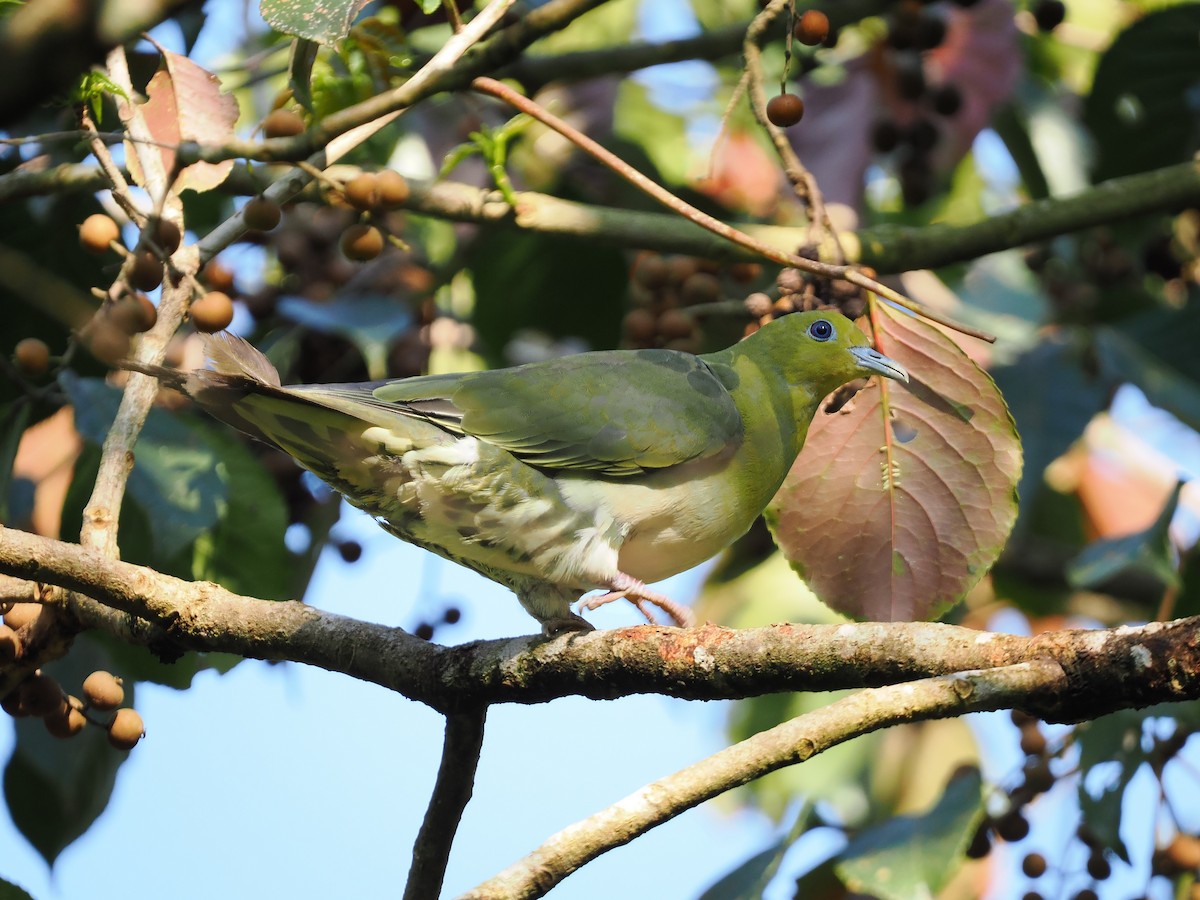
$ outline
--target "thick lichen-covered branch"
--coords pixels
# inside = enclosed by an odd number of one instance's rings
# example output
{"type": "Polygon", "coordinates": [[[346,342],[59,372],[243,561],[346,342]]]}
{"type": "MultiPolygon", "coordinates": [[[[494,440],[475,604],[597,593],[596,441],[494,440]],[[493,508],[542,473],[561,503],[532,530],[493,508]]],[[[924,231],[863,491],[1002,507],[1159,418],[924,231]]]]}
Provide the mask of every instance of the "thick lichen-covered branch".
{"type": "Polygon", "coordinates": [[[784,691],[812,691],[880,685],[1051,658],[1064,668],[1070,688],[1051,699],[1030,697],[1029,706],[1047,719],[1076,720],[1159,702],[1200,698],[1200,618],[1098,631],[1071,630],[1024,637],[931,623],[785,624],[739,631],[710,625],[692,629],[640,626],[546,640],[537,636],[478,642],[445,649],[402,631],[327,613],[298,602],[274,602],[236,595],[213,584],[188,582],[110,558],[79,546],[0,527],[0,573],[79,591],[152,627],[154,634],[182,649],[228,652],[251,658],[302,662],[376,683],[445,712],[494,703],[540,703],[568,695],[610,699],[648,691],[689,699],[733,699],[784,691]]]}

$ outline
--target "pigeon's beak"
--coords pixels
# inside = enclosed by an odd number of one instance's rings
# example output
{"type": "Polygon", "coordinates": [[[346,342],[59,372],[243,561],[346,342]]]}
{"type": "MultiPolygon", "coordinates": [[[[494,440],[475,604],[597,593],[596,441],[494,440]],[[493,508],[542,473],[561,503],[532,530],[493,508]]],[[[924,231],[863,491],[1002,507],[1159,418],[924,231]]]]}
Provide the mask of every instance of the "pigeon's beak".
{"type": "Polygon", "coordinates": [[[906,369],[898,363],[870,347],[862,346],[849,347],[849,352],[854,356],[859,367],[870,372],[878,374],[884,377],[908,383],[909,375],[906,369]]]}

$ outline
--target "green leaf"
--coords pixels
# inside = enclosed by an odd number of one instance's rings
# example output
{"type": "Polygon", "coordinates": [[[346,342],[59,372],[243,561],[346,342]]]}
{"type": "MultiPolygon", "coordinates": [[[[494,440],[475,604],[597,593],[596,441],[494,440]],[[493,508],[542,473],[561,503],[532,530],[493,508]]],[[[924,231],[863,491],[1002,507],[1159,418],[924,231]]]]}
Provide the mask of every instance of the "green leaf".
{"type": "Polygon", "coordinates": [[[32,896],[27,892],[18,886],[0,877],[0,900],[33,900],[32,896]]]}
{"type": "Polygon", "coordinates": [[[411,312],[407,306],[393,298],[382,296],[342,296],[328,302],[317,303],[300,297],[288,296],[280,299],[276,308],[282,315],[304,326],[323,333],[339,335],[354,344],[364,356],[371,379],[381,380],[387,377],[387,354],[393,341],[408,330],[411,323],[411,312]]]}
{"type": "MultiPolygon", "coordinates": [[[[216,468],[218,461],[202,437],[179,418],[159,409],[151,409],[137,445],[135,464],[129,478],[128,490],[153,524],[152,535],[157,554],[168,557],[174,556],[215,525],[227,507],[228,490],[216,468]]],[[[95,379],[83,379],[66,372],[61,379],[75,410],[76,427],[85,439],[97,445],[102,444],[114,420],[120,399],[120,392],[95,379]]]]}
{"type": "Polygon", "coordinates": [[[501,361],[503,348],[520,329],[535,329],[556,337],[578,336],[595,348],[614,347],[619,337],[624,295],[628,284],[627,265],[622,252],[587,242],[572,241],[510,231],[489,231],[472,246],[468,261],[476,294],[476,305],[472,320],[492,361],[501,361]]]}
{"type": "Polygon", "coordinates": [[[768,510],[767,520],[784,554],[820,598],[840,613],[874,621],[903,621],[933,618],[958,601],[988,570],[999,555],[1017,516],[1016,489],[1022,466],[1021,444],[1004,401],[992,380],[942,332],[919,319],[881,304],[877,347],[907,367],[913,379],[907,386],[891,383],[864,387],[840,413],[816,415],[803,450],[768,510]]]}
{"type": "Polygon", "coordinates": [[[443,0],[416,0],[423,13],[427,15],[431,15],[441,7],[443,0]]]}
{"type": "Polygon", "coordinates": [[[971,767],[949,781],[942,796],[932,809],[921,815],[897,816],[859,833],[839,855],[834,869],[850,890],[889,900],[910,900],[935,896],[949,881],[961,864],[976,827],[983,816],[982,782],[978,769],[971,767]]]}
{"type": "Polygon", "coordinates": [[[1097,589],[1119,575],[1139,573],[1147,574],[1164,585],[1177,588],[1181,586],[1179,566],[1169,531],[1184,483],[1179,481],[1161,513],[1149,528],[1131,535],[1094,541],[1069,563],[1065,572],[1068,583],[1075,589],[1097,589]]]}
{"type": "Polygon", "coordinates": [[[774,877],[787,851],[811,825],[814,818],[811,804],[806,803],[798,814],[794,823],[787,833],[763,850],[743,862],[704,891],[699,900],[757,900],[762,897],[766,887],[774,877]]]}
{"type": "Polygon", "coordinates": [[[1200,43],[1195,38],[1200,29],[1200,5],[1188,4],[1153,12],[1140,18],[1123,31],[1101,57],[1084,110],[1084,122],[1092,133],[1098,156],[1093,176],[1096,181],[1155,169],[1189,159],[1198,146],[1196,91],[1200,83],[1200,43]]]}
{"type": "Polygon", "coordinates": [[[1046,467],[1070,448],[1093,417],[1107,407],[1109,392],[1106,384],[1086,371],[1083,351],[1077,334],[1061,331],[1045,338],[1037,347],[1020,357],[1014,364],[993,370],[992,375],[1005,397],[1023,440],[1026,467],[1018,486],[1020,513],[1010,548],[1024,538],[1040,515],[1039,508],[1058,496],[1045,485],[1044,475],[1046,467]]]}
{"type": "Polygon", "coordinates": [[[200,432],[219,460],[218,469],[227,486],[228,504],[214,529],[198,538],[193,556],[192,578],[217,582],[234,592],[266,599],[282,600],[304,595],[295,559],[285,545],[285,533],[288,527],[287,508],[276,482],[242,441],[226,428],[194,420],[190,425],[200,432]]]}
{"type": "Polygon", "coordinates": [[[32,405],[24,396],[0,408],[0,523],[13,524],[9,516],[9,495],[12,482],[12,469],[20,439],[29,423],[32,412],[32,405]]]}
{"type": "MultiPolygon", "coordinates": [[[[51,866],[60,853],[87,830],[108,804],[119,766],[128,755],[110,747],[103,729],[89,726],[72,739],[62,740],[51,736],[39,718],[15,719],[16,743],[4,771],[3,782],[5,796],[14,824],[51,866]]],[[[112,669],[112,659],[87,635],[80,635],[68,656],[46,666],[45,671],[55,677],[68,692],[76,690],[89,673],[98,669],[112,669]]],[[[131,685],[126,683],[127,705],[132,705],[131,685]]]]}
{"type": "Polygon", "coordinates": [[[335,47],[347,35],[356,16],[367,4],[367,0],[324,0],[320,3],[314,3],[309,0],[260,0],[260,13],[269,26],[280,32],[335,47]]]}
{"type": "Polygon", "coordinates": [[[1078,798],[1083,820],[1102,845],[1111,849],[1127,863],[1131,860],[1119,833],[1124,791],[1138,770],[1149,758],[1142,739],[1144,721],[1155,713],[1151,710],[1124,710],[1077,726],[1075,732],[1077,744],[1080,748],[1078,798]],[[1096,779],[1088,776],[1096,766],[1111,762],[1116,764],[1115,772],[1094,794],[1089,785],[1096,786],[1096,779]]]}
{"type": "Polygon", "coordinates": [[[1152,404],[1171,413],[1192,429],[1200,429],[1200,382],[1182,373],[1157,355],[1114,329],[1099,327],[1095,331],[1096,351],[1102,373],[1116,386],[1125,381],[1137,386],[1152,404]]]}
{"type": "Polygon", "coordinates": [[[317,42],[298,37],[292,44],[289,59],[289,83],[293,96],[303,107],[311,112],[313,108],[313,101],[311,87],[312,71],[320,46],[317,42]]]}

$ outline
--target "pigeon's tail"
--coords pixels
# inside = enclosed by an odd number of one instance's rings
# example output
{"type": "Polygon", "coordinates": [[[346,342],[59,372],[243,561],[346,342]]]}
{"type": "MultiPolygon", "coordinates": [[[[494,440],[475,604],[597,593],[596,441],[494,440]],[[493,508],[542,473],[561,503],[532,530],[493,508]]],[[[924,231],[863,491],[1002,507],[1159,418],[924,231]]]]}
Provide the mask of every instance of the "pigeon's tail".
{"type": "Polygon", "coordinates": [[[265,355],[244,339],[226,332],[221,332],[214,335],[209,335],[204,338],[204,347],[210,371],[229,376],[240,376],[276,388],[281,387],[281,381],[277,370],[265,355]]]}

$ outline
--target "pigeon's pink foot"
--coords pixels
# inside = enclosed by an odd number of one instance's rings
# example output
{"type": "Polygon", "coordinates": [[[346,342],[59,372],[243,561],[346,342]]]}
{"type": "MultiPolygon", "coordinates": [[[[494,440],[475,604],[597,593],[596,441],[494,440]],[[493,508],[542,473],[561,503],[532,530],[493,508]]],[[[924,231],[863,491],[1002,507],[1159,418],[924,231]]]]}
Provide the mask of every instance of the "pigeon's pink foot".
{"type": "Polygon", "coordinates": [[[647,608],[648,603],[660,608],[680,627],[692,627],[694,623],[694,615],[689,608],[674,601],[662,594],[649,590],[642,581],[621,573],[610,586],[612,590],[607,593],[586,598],[580,601],[582,608],[590,611],[608,603],[621,599],[627,599],[640,610],[650,623],[655,625],[656,621],[647,608]]]}

